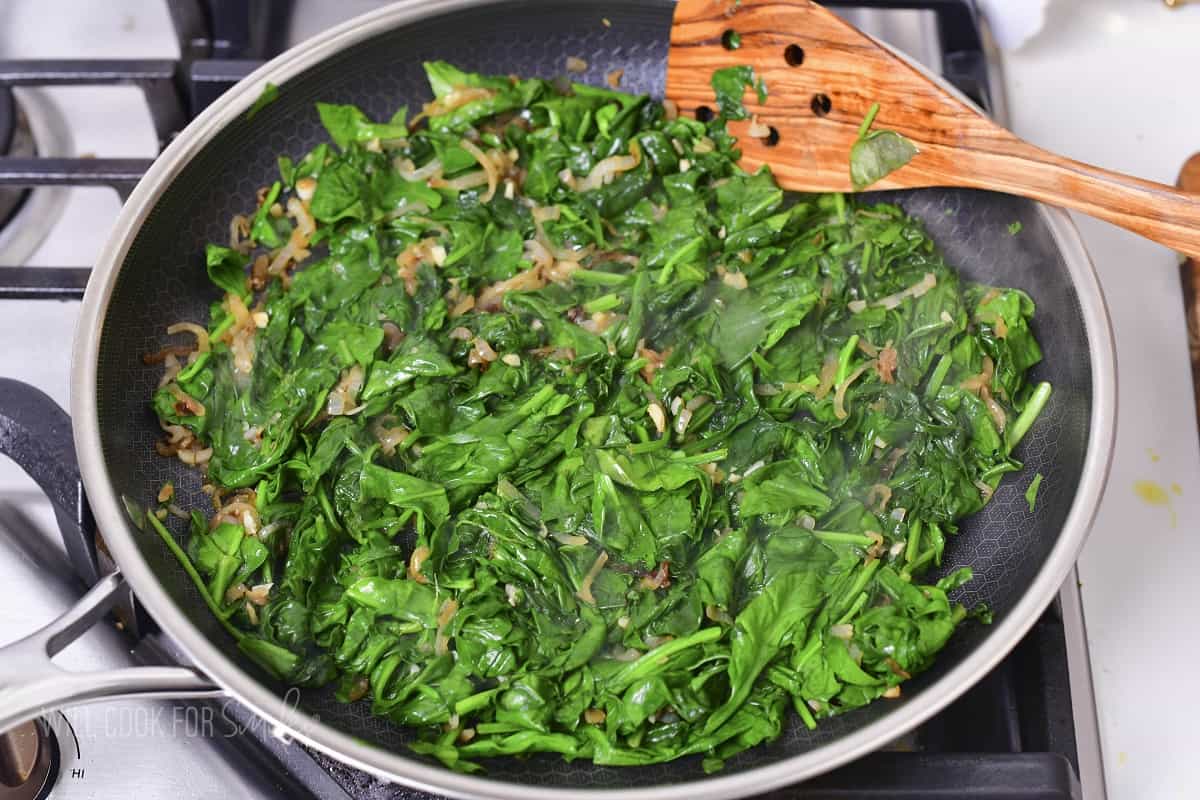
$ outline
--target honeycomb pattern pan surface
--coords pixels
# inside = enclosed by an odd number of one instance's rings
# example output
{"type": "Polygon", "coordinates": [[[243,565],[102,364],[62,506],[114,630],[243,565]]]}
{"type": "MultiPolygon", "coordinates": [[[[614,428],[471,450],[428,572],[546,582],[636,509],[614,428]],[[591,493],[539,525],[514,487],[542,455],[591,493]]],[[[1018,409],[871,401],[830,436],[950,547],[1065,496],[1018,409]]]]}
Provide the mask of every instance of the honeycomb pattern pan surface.
{"type": "Polygon", "coordinates": [[[922,219],[951,262],[969,279],[1023,288],[1039,303],[1034,328],[1047,353],[1033,378],[1054,383],[1053,399],[1017,454],[1027,468],[1006,482],[985,510],[968,521],[946,550],[946,568],[970,564],[977,576],[958,597],[968,605],[986,601],[996,611],[996,625],[964,625],[930,671],[906,685],[904,700],[873,705],[822,724],[815,732],[794,723],[778,741],[731,759],[720,776],[705,777],[696,758],[648,768],[604,768],[550,756],[492,761],[484,778],[455,775],[407,751],[408,732],[370,714],[366,704],[343,705],[321,690],[288,695],[240,655],[162,543],[131,526],[120,511],[122,496],[148,506],[164,481],[173,481],[182,507],[204,506],[198,474],[153,451],[160,432],[147,404],[159,373],[142,365],[141,354],[163,347],[167,325],[180,320],[203,321],[216,294],[202,267],[205,242],[225,240],[231,216],[253,209],[255,190],[276,178],[278,155],[299,156],[325,138],[314,102],[356,103],[376,118],[386,118],[401,105],[418,106],[430,96],[420,62],[441,57],[470,70],[550,77],[562,74],[568,55],[588,62],[587,82],[601,83],[610,69],[624,69],[623,88],[656,95],[663,87],[671,4],[640,0],[561,3],[539,0],[479,4],[442,0],[400,4],[324,35],[267,65],[198,119],[163,156],[127,205],[86,297],[77,346],[73,412],[85,481],[110,548],[147,608],[208,673],[250,706],[346,762],[416,786],[453,794],[551,798],[573,791],[624,789],[629,796],[729,796],[760,791],[828,769],[900,734],[937,710],[998,661],[1054,595],[1082,541],[1105,475],[1111,439],[1113,365],[1107,318],[1089,263],[1064,215],[1014,197],[970,190],[929,190],[883,195],[922,219]],[[280,85],[279,99],[248,120],[244,112],[268,79],[280,85]],[[1038,471],[1045,476],[1036,511],[1030,512],[1022,493],[1038,471]],[[1022,223],[1020,236],[1008,233],[1012,222],[1022,223]]]}

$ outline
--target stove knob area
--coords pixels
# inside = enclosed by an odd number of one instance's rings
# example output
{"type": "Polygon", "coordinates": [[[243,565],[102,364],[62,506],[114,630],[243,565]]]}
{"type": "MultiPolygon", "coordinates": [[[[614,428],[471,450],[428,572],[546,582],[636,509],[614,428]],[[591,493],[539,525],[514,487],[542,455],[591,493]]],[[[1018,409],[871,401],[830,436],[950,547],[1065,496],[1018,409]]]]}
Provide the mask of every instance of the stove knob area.
{"type": "Polygon", "coordinates": [[[57,776],[58,747],[55,735],[48,725],[40,719],[20,725],[0,735],[0,800],[40,800],[46,797],[57,776]]]}

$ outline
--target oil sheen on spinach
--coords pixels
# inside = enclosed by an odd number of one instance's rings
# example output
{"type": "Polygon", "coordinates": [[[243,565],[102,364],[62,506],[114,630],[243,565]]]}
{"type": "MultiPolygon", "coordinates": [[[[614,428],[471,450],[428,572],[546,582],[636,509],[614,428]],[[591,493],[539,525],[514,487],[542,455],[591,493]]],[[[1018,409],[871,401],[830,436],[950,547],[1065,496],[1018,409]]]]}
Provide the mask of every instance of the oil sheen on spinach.
{"type": "MultiPolygon", "coordinates": [[[[767,171],[746,175],[720,117],[707,124],[667,115],[660,103],[602,88],[467,74],[444,62],[426,65],[435,101],[419,113],[376,123],[352,106],[319,106],[331,143],[280,158],[280,175],[227,241],[209,247],[206,270],[218,289],[201,349],[169,365],[152,405],[171,436],[159,449],[202,464],[219,513],[193,511],[187,547],[175,551],[247,656],[291,685],[334,686],[339,697],[419,732],[413,748],[459,770],[481,770],[489,757],[546,751],[608,765],[650,764],[694,754],[707,770],[797,724],[816,727],[823,718],[900,695],[904,681],[926,668],[970,612],[951,597],[971,572],[954,568],[948,547],[962,518],[982,508],[1005,474],[1021,468],[1010,454],[1050,394],[1025,378],[1042,356],[1028,324],[1035,307],[1022,291],[963,283],[916,221],[891,204],[864,205],[841,195],[786,197],[767,171]]],[[[167,488],[150,520],[166,536],[167,488]]]]}

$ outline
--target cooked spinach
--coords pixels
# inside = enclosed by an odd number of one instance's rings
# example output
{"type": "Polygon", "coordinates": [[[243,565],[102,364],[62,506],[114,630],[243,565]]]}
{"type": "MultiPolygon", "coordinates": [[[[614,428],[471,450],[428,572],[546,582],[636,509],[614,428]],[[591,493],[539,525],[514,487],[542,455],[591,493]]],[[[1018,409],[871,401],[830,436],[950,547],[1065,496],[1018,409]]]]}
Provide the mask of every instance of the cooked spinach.
{"type": "Polygon", "coordinates": [[[753,68],[747,64],[714,71],[711,82],[721,115],[725,120],[737,120],[746,119],[749,115],[743,104],[743,95],[747,89],[753,89],[759,104],[766,103],[768,90],[764,79],[756,78],[753,68]]]}
{"type": "Polygon", "coordinates": [[[1039,471],[1030,483],[1025,493],[1025,498],[1031,513],[1036,509],[1037,495],[1044,477],[1039,471]]]}
{"type": "Polygon", "coordinates": [[[259,96],[247,111],[245,117],[247,120],[251,120],[255,116],[264,108],[274,102],[278,99],[278,86],[271,82],[267,82],[264,87],[259,96]]]}
{"type": "MultiPolygon", "coordinates": [[[[950,598],[970,569],[921,576],[944,565],[960,520],[984,506],[1005,474],[1021,468],[1011,453],[1050,395],[1025,377],[1042,356],[1028,324],[1035,306],[1022,291],[963,283],[916,221],[893,204],[862,205],[842,195],[786,197],[766,170],[745,174],[723,122],[669,118],[657,102],[601,88],[469,74],[438,62],[427,66],[435,99],[408,123],[404,113],[378,124],[351,106],[318,106],[333,143],[280,161],[281,180],[260,193],[258,208],[229,242],[208,247],[206,270],[223,295],[190,357],[167,356],[167,378],[151,402],[168,434],[159,451],[203,466],[216,514],[193,512],[186,551],[168,535],[165,508],[148,516],[245,653],[283,681],[300,686],[334,685],[339,697],[421,732],[414,749],[464,771],[493,756],[550,752],[610,765],[650,764],[695,754],[711,770],[736,753],[779,736],[792,708],[805,725],[899,693],[903,681],[927,667],[969,611],[950,598]]],[[[727,94],[737,98],[753,76],[737,75],[727,94]]]]}
{"type": "Polygon", "coordinates": [[[920,151],[911,140],[892,130],[870,130],[880,109],[879,103],[874,103],[870,109],[859,130],[857,139],[850,152],[850,174],[853,187],[857,190],[861,190],[877,182],[910,162],[920,151]]]}

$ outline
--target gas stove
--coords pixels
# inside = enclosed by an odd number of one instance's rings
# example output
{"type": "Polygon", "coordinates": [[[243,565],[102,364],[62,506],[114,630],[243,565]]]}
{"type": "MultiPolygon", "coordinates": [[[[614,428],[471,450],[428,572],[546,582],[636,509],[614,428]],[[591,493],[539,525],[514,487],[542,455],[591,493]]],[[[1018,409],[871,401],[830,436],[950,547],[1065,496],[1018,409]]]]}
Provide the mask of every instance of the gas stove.
{"type": "MultiPolygon", "coordinates": [[[[66,405],[72,331],[89,268],[125,196],[174,132],[264,59],[336,22],[379,5],[372,0],[349,0],[336,4],[283,0],[246,4],[213,0],[122,0],[95,5],[56,0],[10,0],[0,12],[0,340],[0,376],[26,380],[66,405]]],[[[1095,705],[1078,586],[1073,575],[1055,603],[999,667],[948,709],[887,749],[808,783],[771,794],[771,798],[926,798],[934,795],[979,798],[1104,798],[1095,705]]],[[[0,798],[106,798],[138,792],[144,798],[416,798],[430,795],[391,786],[273,734],[270,728],[234,702],[120,701],[58,711],[0,738],[0,798]]],[[[11,551],[0,559],[0,585],[7,587],[8,602],[0,609],[0,641],[14,640],[66,609],[85,589],[91,566],[67,555],[81,550],[58,541],[54,514],[29,478],[0,458],[0,542],[11,551]]],[[[944,75],[971,98],[1003,121],[1004,98],[987,32],[971,0],[842,0],[829,4],[857,25],[944,75]]],[[[56,659],[64,668],[98,668],[180,660],[170,641],[152,629],[135,638],[107,624],[90,633],[56,659]]]]}

